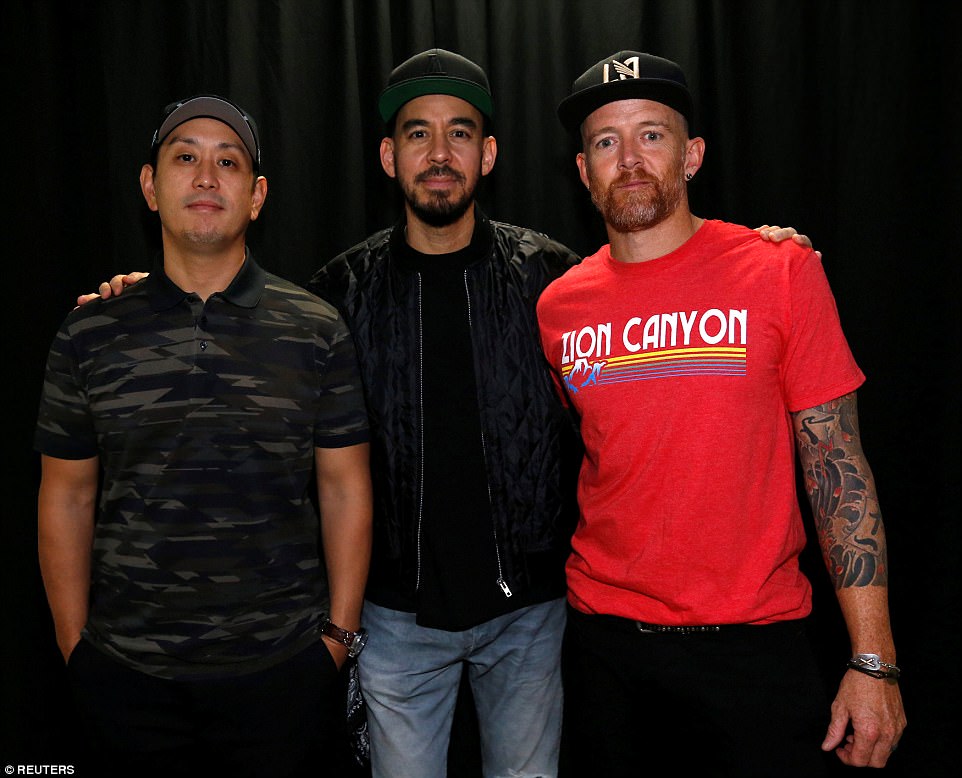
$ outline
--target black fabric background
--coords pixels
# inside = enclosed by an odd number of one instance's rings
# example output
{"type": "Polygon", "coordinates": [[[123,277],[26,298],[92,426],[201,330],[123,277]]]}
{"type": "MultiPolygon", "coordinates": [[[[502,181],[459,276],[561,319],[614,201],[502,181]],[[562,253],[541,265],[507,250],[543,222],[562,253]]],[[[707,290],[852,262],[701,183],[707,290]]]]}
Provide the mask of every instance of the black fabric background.
{"type": "MultiPolygon", "coordinates": [[[[946,775],[959,720],[959,283],[958,252],[960,67],[958,23],[933,3],[890,0],[447,0],[111,1],[67,4],[13,0],[3,7],[5,350],[6,444],[2,552],[3,687],[0,759],[4,764],[76,764],[80,750],[36,563],[35,504],[39,469],[31,438],[47,347],[76,296],[117,272],[147,268],[160,233],[139,192],[137,179],[161,105],[201,90],[229,95],[258,117],[270,197],[249,238],[265,268],[304,283],[317,265],[395,218],[399,203],[376,158],[381,129],[375,100],[392,65],[431,45],[459,51],[486,67],[495,97],[499,158],[480,199],[491,217],[542,229],[581,253],[591,253],[605,238],[573,165],[574,149],[555,118],[554,108],[581,71],[607,54],[630,47],[674,58],[687,70],[698,109],[695,130],[707,140],[707,161],[690,188],[696,214],[748,224],[790,224],[811,235],[824,260],[850,344],[869,379],[859,394],[864,444],[877,478],[890,544],[891,600],[909,727],[887,774],[946,775]]],[[[849,648],[819,561],[812,555],[818,632],[827,685],[834,689],[849,648]]],[[[476,775],[468,715],[467,733],[456,738],[452,776],[476,775]]]]}

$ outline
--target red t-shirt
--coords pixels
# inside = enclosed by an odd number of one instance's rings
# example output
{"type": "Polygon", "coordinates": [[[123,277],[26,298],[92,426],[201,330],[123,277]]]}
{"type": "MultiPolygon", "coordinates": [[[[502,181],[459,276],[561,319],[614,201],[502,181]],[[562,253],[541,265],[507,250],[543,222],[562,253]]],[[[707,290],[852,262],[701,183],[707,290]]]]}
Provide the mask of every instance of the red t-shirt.
{"type": "Polygon", "coordinates": [[[579,610],[672,625],[759,623],[803,617],[811,610],[811,589],[797,562],[806,539],[796,495],[794,438],[790,413],[818,405],[855,390],[864,380],[842,333],[834,301],[817,255],[790,242],[772,245],[745,227],[707,220],[691,239],[669,255],[639,264],[614,261],[607,245],[548,287],[539,301],[538,312],[544,350],[568,401],[578,410],[586,451],[578,486],[581,515],[567,567],[570,603],[579,610]]]}

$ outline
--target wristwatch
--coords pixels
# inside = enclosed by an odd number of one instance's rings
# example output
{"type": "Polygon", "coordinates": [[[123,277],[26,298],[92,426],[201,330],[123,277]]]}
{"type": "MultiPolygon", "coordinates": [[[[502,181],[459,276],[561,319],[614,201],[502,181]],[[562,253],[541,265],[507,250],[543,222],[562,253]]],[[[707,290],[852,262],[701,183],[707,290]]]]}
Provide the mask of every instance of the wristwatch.
{"type": "Polygon", "coordinates": [[[849,668],[876,678],[889,680],[895,683],[899,678],[900,674],[900,670],[897,666],[883,662],[877,654],[866,653],[857,654],[848,661],[847,666],[849,668]]]}
{"type": "Polygon", "coordinates": [[[366,644],[368,636],[367,631],[363,629],[355,632],[343,629],[334,624],[329,618],[325,618],[320,629],[321,634],[326,636],[347,647],[349,657],[354,658],[358,656],[366,644]]]}

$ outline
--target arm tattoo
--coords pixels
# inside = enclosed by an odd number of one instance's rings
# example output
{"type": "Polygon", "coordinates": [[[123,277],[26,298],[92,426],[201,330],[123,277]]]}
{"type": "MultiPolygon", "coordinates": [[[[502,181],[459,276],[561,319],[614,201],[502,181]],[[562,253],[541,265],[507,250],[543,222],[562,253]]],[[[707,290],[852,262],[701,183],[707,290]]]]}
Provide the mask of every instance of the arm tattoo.
{"type": "Polygon", "coordinates": [[[887,584],[887,552],[884,528],[876,494],[874,479],[861,447],[855,394],[851,393],[825,404],[793,414],[796,439],[805,490],[809,499],[823,556],[835,589],[887,584]]]}

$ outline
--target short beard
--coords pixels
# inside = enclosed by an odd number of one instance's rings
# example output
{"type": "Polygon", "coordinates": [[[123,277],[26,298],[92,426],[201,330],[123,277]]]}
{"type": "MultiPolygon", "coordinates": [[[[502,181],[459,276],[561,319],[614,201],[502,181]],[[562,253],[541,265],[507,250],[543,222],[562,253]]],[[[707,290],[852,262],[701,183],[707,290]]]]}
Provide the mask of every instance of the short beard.
{"type": "MultiPolygon", "coordinates": [[[[465,187],[460,197],[452,197],[445,193],[430,194],[426,199],[419,199],[414,187],[407,187],[399,179],[399,184],[407,204],[418,219],[432,227],[445,227],[458,221],[473,204],[475,187],[465,187]]],[[[446,166],[431,167],[414,178],[416,183],[426,177],[444,175],[451,176],[465,186],[466,179],[462,174],[446,166]]]]}
{"type": "Polygon", "coordinates": [[[604,188],[592,181],[589,187],[591,199],[602,215],[608,227],[619,232],[634,232],[652,228],[667,219],[681,203],[685,189],[681,174],[673,168],[664,180],[652,180],[650,189],[621,192],[616,187],[646,177],[626,171],[604,188]]]}
{"type": "Polygon", "coordinates": [[[214,245],[223,241],[225,236],[222,232],[214,230],[201,231],[193,230],[189,230],[182,233],[182,237],[191,244],[199,246],[214,245]]]}

